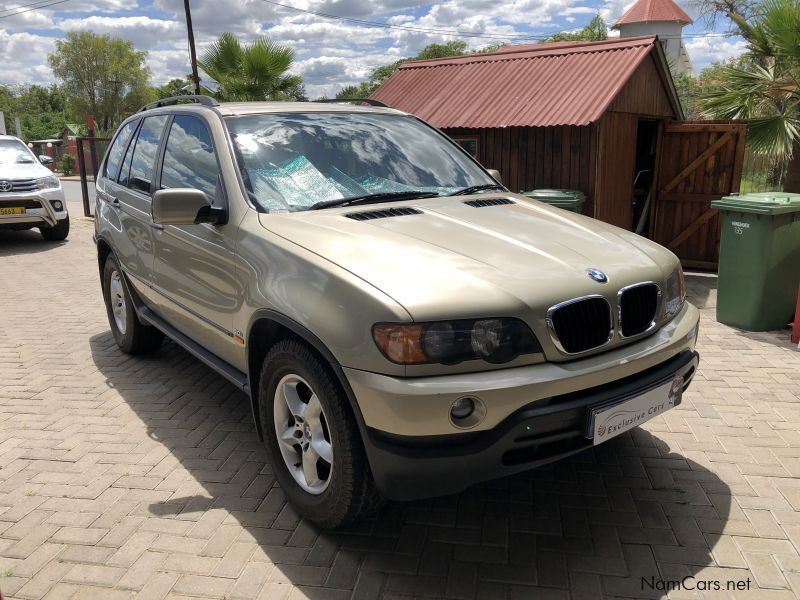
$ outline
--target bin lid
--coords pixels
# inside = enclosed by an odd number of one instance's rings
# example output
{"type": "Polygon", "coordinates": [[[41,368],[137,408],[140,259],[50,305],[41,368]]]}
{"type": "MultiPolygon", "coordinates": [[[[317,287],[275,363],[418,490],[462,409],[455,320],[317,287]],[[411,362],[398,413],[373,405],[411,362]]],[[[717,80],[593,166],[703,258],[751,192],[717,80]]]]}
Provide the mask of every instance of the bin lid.
{"type": "Polygon", "coordinates": [[[563,189],[538,189],[521,193],[530,198],[553,204],[579,204],[585,202],[585,194],[579,190],[563,189]]]}
{"type": "Polygon", "coordinates": [[[726,196],[711,203],[712,207],[724,210],[769,215],[776,215],[794,212],[800,212],[800,194],[784,192],[754,192],[745,194],[726,196]]]}

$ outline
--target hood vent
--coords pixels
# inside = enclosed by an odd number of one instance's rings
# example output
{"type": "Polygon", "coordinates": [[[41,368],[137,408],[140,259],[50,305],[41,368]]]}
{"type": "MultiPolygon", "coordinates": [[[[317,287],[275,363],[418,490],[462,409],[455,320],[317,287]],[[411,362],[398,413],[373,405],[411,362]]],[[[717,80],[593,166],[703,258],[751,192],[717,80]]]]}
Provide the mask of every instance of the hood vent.
{"type": "Polygon", "coordinates": [[[410,215],[421,214],[423,213],[419,209],[408,207],[402,207],[367,211],[363,212],[349,213],[345,215],[348,218],[359,221],[363,221],[410,215]]]}
{"type": "Polygon", "coordinates": [[[464,204],[477,208],[492,206],[507,205],[515,204],[515,201],[505,198],[492,198],[490,199],[486,199],[470,200],[464,201],[464,204]]]}

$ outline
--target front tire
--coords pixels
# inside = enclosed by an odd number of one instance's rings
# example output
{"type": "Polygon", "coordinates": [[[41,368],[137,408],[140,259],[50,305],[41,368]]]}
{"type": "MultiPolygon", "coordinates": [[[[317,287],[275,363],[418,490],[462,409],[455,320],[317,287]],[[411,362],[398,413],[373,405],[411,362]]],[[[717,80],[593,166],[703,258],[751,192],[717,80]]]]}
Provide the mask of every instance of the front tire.
{"type": "Polygon", "coordinates": [[[348,401],[330,368],[312,349],[295,340],[284,340],[275,344],[264,360],[259,385],[259,417],[268,452],[277,480],[290,502],[302,516],[324,528],[340,527],[368,514],[380,506],[380,496],[375,486],[361,441],[360,434],[348,401]]]}
{"type": "Polygon", "coordinates": [[[40,232],[43,238],[48,241],[62,241],[66,239],[68,235],[70,227],[69,216],[66,216],[65,218],[57,222],[56,226],[48,227],[44,227],[40,228],[40,232]]]}
{"type": "Polygon", "coordinates": [[[151,352],[159,347],[164,337],[162,332],[154,327],[145,325],[140,322],[136,314],[130,291],[122,271],[113,255],[109,254],[106,260],[103,273],[102,287],[110,328],[118,345],[123,352],[134,355],[151,352]]]}

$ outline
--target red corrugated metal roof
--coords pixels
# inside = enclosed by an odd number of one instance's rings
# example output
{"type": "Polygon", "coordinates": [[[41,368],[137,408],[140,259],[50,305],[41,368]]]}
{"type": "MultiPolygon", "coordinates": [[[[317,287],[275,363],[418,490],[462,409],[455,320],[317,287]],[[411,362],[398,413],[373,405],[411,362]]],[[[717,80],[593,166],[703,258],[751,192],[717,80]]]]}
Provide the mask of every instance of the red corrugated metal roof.
{"type": "Polygon", "coordinates": [[[637,23],[658,22],[669,21],[690,24],[694,21],[672,0],[638,0],[634,5],[623,14],[621,18],[614,23],[613,28],[617,28],[621,25],[637,23]]]}
{"type": "Polygon", "coordinates": [[[375,91],[372,97],[400,110],[412,113],[441,128],[481,128],[515,126],[587,125],[598,120],[637,68],[656,46],[656,37],[642,37],[593,42],[572,42],[509,46],[497,52],[406,63],[375,91]]]}

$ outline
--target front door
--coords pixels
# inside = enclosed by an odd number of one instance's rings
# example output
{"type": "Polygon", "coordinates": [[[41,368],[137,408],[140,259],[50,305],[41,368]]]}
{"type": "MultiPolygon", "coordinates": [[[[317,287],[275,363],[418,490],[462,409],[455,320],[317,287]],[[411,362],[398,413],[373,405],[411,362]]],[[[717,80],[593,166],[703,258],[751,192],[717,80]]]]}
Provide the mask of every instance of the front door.
{"type": "MultiPolygon", "coordinates": [[[[239,300],[235,275],[234,247],[235,241],[235,225],[202,223],[181,226],[167,225],[155,230],[154,286],[159,296],[157,309],[167,321],[189,337],[227,362],[236,364],[243,341],[232,332],[233,315],[239,300]]],[[[204,192],[215,206],[225,206],[226,202],[212,136],[203,119],[196,115],[176,114],[170,123],[163,151],[162,167],[157,184],[159,188],[194,188],[204,192]]]]}
{"type": "Polygon", "coordinates": [[[665,126],[660,147],[656,186],[657,196],[650,226],[653,239],[676,253],[684,266],[692,268],[717,269],[721,221],[718,211],[710,206],[711,202],[739,190],[746,139],[746,124],[738,122],[697,121],[669,123],[665,126]]]}
{"type": "Polygon", "coordinates": [[[156,158],[167,119],[167,115],[156,115],[144,119],[135,138],[128,144],[124,159],[118,168],[110,153],[106,168],[118,169],[116,181],[109,172],[106,188],[103,193],[97,192],[100,199],[105,202],[104,210],[114,211],[121,231],[115,244],[119,260],[130,282],[144,298],[151,299],[151,286],[153,275],[153,239],[151,229],[151,188],[156,158]]]}

